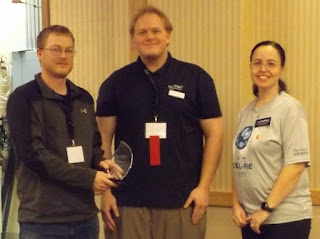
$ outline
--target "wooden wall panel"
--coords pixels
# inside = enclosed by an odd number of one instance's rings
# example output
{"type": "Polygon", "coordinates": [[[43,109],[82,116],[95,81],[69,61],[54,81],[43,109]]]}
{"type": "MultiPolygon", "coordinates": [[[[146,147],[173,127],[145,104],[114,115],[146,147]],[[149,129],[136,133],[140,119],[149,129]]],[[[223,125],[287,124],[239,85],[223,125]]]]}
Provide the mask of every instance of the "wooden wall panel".
{"type": "Polygon", "coordinates": [[[320,142],[320,129],[319,125],[320,111],[320,107],[318,102],[320,102],[319,86],[320,70],[318,72],[320,56],[320,43],[319,45],[320,34],[319,30],[320,24],[320,1],[316,0],[284,0],[280,1],[274,0],[259,0],[261,1],[250,0],[252,7],[253,21],[252,30],[255,43],[268,39],[279,42],[284,48],[287,56],[286,67],[286,73],[283,78],[287,83],[289,89],[289,93],[299,100],[304,106],[306,110],[308,118],[312,165],[309,171],[311,189],[316,190],[320,190],[320,163],[318,159],[320,155],[320,147],[316,144],[320,142]]]}
{"type": "Polygon", "coordinates": [[[231,187],[232,163],[232,151],[231,151],[237,114],[240,108],[241,98],[241,43],[240,39],[241,33],[241,26],[240,1],[228,0],[208,0],[204,1],[194,0],[153,0],[148,2],[163,10],[169,17],[173,25],[172,41],[170,47],[170,51],[175,58],[197,64],[206,70],[214,79],[219,97],[224,119],[225,142],[222,160],[212,186],[212,190],[225,191],[230,191],[231,187]]]}
{"type": "Polygon", "coordinates": [[[96,0],[86,1],[70,0],[66,1],[60,0],[50,0],[50,24],[63,24],[70,28],[74,34],[76,39],[76,47],[77,53],[75,57],[74,69],[70,75],[71,80],[88,90],[96,100],[99,87],[103,80],[115,70],[129,63],[130,59],[130,41],[128,29],[129,27],[129,4],[128,0],[115,1],[111,0],[96,0]]]}
{"type": "Polygon", "coordinates": [[[139,8],[148,3],[155,5],[164,11],[170,18],[174,28],[170,50],[174,57],[200,65],[214,78],[224,117],[225,141],[223,157],[212,187],[213,192],[231,192],[232,158],[232,144],[237,115],[241,107],[253,99],[251,91],[251,81],[249,71],[249,59],[250,51],[257,42],[268,39],[277,41],[285,48],[287,55],[286,71],[284,78],[288,85],[290,93],[303,103],[307,111],[310,136],[312,166],[309,170],[310,180],[310,187],[313,191],[313,195],[318,195],[320,187],[320,163],[317,159],[320,154],[320,147],[316,146],[320,139],[320,130],[317,123],[319,116],[320,86],[316,83],[320,73],[317,69],[320,55],[319,33],[320,11],[320,1],[316,0],[216,0],[142,0],[138,1],[130,0],[122,0],[116,1],[106,0],[79,1],[75,0],[50,0],[50,24],[66,24],[75,34],[78,52],[76,56],[74,70],[70,76],[72,80],[90,91],[96,99],[99,85],[111,72],[133,60],[130,45],[130,37],[128,31],[130,17],[139,8]]]}

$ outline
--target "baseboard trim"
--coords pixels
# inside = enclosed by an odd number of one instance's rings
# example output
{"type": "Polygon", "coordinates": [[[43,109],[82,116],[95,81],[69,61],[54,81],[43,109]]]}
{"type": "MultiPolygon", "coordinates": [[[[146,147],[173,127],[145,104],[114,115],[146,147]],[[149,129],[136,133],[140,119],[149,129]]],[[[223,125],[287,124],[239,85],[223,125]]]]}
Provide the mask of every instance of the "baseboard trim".
{"type": "MultiPolygon", "coordinates": [[[[230,192],[224,192],[212,191],[211,193],[210,191],[209,205],[212,206],[231,207],[232,207],[232,193],[230,192]]],[[[320,206],[320,191],[318,190],[311,190],[311,197],[313,205],[314,206],[320,206]]]]}
{"type": "Polygon", "coordinates": [[[2,237],[0,238],[11,239],[19,239],[19,233],[6,233],[4,238],[1,232],[2,237]]]}

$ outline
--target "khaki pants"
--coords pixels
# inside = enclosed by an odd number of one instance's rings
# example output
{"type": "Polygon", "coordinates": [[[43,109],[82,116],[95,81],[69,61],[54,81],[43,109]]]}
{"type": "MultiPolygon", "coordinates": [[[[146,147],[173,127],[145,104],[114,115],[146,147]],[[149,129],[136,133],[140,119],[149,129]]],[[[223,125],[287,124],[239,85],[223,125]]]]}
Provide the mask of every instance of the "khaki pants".
{"type": "Polygon", "coordinates": [[[193,208],[182,209],[154,209],[130,207],[119,207],[120,217],[115,219],[117,229],[113,232],[108,229],[105,230],[106,239],[205,239],[206,223],[206,213],[199,223],[194,226],[191,222],[191,217],[193,208]]]}

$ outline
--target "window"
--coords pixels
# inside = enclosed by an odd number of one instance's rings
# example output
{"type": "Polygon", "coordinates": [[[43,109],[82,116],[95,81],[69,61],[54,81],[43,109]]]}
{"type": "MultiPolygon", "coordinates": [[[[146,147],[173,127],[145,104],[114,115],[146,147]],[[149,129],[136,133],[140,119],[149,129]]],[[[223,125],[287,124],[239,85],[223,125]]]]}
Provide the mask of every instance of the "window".
{"type": "Polygon", "coordinates": [[[1,34],[0,43],[0,52],[6,52],[19,51],[32,50],[36,48],[36,37],[41,29],[41,0],[22,0],[21,3],[12,3],[12,0],[0,0],[0,36],[1,34]]]}

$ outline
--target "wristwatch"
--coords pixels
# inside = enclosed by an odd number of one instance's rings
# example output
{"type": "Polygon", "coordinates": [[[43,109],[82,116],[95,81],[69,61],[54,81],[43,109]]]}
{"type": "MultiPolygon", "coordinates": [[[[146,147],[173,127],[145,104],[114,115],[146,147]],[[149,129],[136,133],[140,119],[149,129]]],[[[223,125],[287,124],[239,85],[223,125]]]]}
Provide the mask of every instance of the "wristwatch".
{"type": "Polygon", "coordinates": [[[261,207],[261,209],[270,213],[272,213],[274,209],[269,207],[267,202],[262,202],[261,207]]]}

